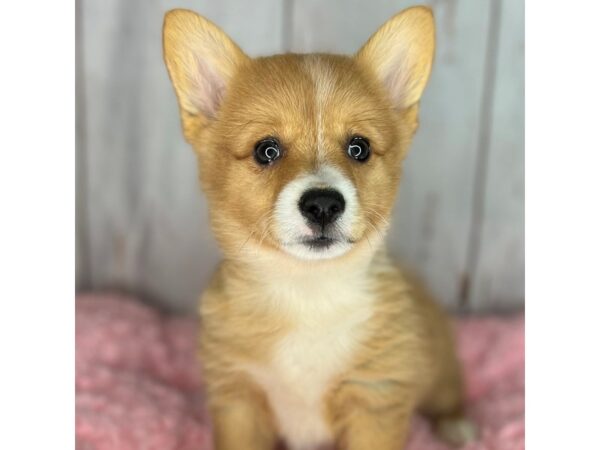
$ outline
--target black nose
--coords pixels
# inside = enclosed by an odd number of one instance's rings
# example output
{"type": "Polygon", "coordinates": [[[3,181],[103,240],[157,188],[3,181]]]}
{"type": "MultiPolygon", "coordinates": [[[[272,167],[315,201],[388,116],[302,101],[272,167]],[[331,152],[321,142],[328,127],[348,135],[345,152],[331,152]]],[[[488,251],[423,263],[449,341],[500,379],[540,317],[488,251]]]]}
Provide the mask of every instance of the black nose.
{"type": "Polygon", "coordinates": [[[309,222],[323,226],[333,222],[344,212],[345,206],[345,201],[343,197],[338,191],[331,189],[312,189],[305,192],[302,196],[299,202],[299,208],[303,216],[307,218],[309,222]]]}

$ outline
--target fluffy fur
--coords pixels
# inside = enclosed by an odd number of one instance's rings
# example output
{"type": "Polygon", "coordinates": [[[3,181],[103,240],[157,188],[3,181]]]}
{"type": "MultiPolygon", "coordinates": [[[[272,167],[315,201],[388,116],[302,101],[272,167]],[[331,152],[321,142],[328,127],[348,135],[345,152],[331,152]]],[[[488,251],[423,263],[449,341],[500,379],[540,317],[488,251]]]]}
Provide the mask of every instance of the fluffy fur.
{"type": "Polygon", "coordinates": [[[392,449],[405,440],[410,417],[417,408],[429,415],[447,438],[460,442],[465,436],[461,425],[462,393],[461,380],[447,321],[423,289],[408,280],[386,256],[382,243],[401,174],[402,162],[417,126],[418,102],[429,76],[434,50],[434,25],[430,9],[416,6],[391,18],[355,56],[289,54],[250,59],[218,27],[192,12],[178,9],[166,14],[164,29],[164,57],[179,101],[184,133],[197,154],[201,183],[208,200],[213,231],[226,256],[201,300],[201,348],[217,449],[272,449],[280,438],[291,449],[311,449],[333,444],[345,450],[392,449]],[[329,248],[313,249],[302,241],[313,233],[298,210],[299,196],[312,187],[335,188],[345,197],[346,209],[335,226],[336,240],[329,248]],[[268,137],[279,140],[283,156],[268,167],[258,165],[252,155],[256,142],[268,137]],[[368,138],[373,154],[365,164],[349,158],[345,150],[349,139],[357,134],[368,138]]]}

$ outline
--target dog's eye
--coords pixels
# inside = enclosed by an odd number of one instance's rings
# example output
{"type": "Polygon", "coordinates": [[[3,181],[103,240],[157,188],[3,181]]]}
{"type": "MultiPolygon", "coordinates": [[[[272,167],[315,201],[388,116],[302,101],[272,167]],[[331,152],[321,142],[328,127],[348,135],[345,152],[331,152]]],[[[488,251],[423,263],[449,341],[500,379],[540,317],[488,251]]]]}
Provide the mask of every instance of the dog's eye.
{"type": "Polygon", "coordinates": [[[365,162],[369,158],[370,154],[370,147],[369,142],[366,138],[358,136],[354,136],[350,141],[348,145],[347,152],[348,156],[353,159],[360,162],[365,162]]]}
{"type": "Polygon", "coordinates": [[[281,151],[277,142],[273,139],[265,139],[257,143],[254,150],[254,157],[257,162],[262,165],[268,165],[278,159],[281,155],[281,151]]]}

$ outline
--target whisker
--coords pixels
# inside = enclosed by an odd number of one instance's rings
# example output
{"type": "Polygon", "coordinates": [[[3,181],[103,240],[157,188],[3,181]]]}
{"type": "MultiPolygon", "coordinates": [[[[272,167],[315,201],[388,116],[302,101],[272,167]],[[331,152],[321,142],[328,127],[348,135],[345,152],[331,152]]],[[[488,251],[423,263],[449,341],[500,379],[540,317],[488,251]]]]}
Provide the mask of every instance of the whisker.
{"type": "MultiPolygon", "coordinates": [[[[377,216],[377,217],[386,227],[390,225],[390,223],[388,219],[380,213],[374,209],[372,208],[367,208],[369,207],[365,208],[365,212],[372,214],[377,216]]],[[[365,206],[368,206],[368,203],[364,203],[365,206]]]]}
{"type": "MultiPolygon", "coordinates": [[[[383,233],[377,225],[373,223],[369,217],[366,217],[366,220],[367,224],[371,226],[379,235],[382,240],[385,238],[385,237],[383,233]]],[[[374,211],[366,210],[366,212],[372,212],[374,211]]]]}
{"type": "Polygon", "coordinates": [[[265,238],[269,235],[271,222],[272,220],[272,216],[270,216],[267,218],[267,222],[264,226],[262,234],[261,232],[261,237],[259,240],[259,246],[262,245],[263,242],[265,238]]]}
{"type": "Polygon", "coordinates": [[[252,237],[258,230],[262,221],[270,214],[270,211],[267,211],[263,214],[262,214],[252,227],[250,232],[248,236],[244,241],[238,250],[238,253],[242,253],[241,252],[245,246],[252,237]]]}
{"type": "Polygon", "coordinates": [[[363,206],[365,206],[364,211],[367,213],[371,214],[376,215],[378,219],[382,221],[386,226],[389,225],[389,220],[384,216],[380,213],[374,209],[368,207],[368,203],[363,203],[363,206]]]}
{"type": "MultiPolygon", "coordinates": [[[[370,248],[373,249],[373,247],[371,241],[370,241],[368,233],[366,233],[365,235],[365,239],[366,238],[370,248]]],[[[367,219],[367,223],[370,224],[368,220],[367,219]]]]}
{"type": "Polygon", "coordinates": [[[367,223],[371,225],[371,226],[379,236],[382,241],[385,240],[385,237],[381,230],[375,224],[370,221],[372,220],[367,219],[367,223]]]}

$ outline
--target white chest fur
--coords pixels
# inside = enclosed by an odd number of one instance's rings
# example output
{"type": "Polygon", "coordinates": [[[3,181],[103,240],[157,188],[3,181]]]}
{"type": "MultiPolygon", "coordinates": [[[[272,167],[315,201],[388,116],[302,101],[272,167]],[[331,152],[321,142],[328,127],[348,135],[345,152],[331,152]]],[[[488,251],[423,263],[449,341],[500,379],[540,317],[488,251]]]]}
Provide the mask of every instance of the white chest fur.
{"type": "Polygon", "coordinates": [[[294,325],[275,345],[268,364],[247,368],[253,378],[265,391],[282,435],[291,449],[296,450],[311,449],[332,440],[331,430],[325,419],[323,398],[335,377],[347,368],[364,334],[365,324],[372,313],[372,296],[365,287],[364,279],[346,283],[337,282],[329,286],[304,286],[285,289],[285,295],[278,298],[279,307],[286,309],[294,325]]]}

